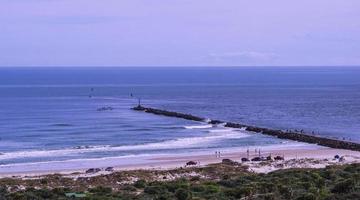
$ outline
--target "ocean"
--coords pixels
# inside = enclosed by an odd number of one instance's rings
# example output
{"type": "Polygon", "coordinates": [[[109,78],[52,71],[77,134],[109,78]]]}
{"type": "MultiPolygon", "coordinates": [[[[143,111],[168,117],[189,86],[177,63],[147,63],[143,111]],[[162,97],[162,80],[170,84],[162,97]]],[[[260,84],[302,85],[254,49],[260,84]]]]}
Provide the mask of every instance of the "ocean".
{"type": "Polygon", "coordinates": [[[243,130],[225,128],[220,125],[215,127],[205,124],[133,111],[129,108],[137,105],[139,98],[143,105],[187,113],[209,118],[230,121],[271,128],[302,130],[324,136],[360,142],[360,68],[352,67],[262,67],[220,68],[202,67],[195,68],[167,67],[108,68],[100,67],[64,68],[9,67],[0,69],[0,166],[7,166],[20,164],[88,159],[129,156],[193,153],[207,151],[212,152],[224,149],[256,147],[264,147],[274,145],[296,146],[298,143],[247,132],[243,130]]]}

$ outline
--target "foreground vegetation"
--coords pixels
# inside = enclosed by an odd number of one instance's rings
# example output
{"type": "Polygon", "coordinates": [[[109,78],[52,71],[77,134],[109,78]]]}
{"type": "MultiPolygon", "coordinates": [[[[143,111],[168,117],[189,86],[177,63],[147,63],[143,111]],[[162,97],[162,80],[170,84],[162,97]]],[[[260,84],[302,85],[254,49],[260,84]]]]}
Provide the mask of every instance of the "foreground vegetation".
{"type": "Polygon", "coordinates": [[[35,180],[5,179],[0,180],[0,199],[17,199],[21,200],[36,199],[97,199],[101,200],[124,199],[141,199],[145,200],[156,199],[176,199],[180,200],[199,199],[249,199],[260,200],[281,199],[316,200],[327,199],[331,200],[360,199],[360,164],[328,167],[324,169],[297,169],[281,170],[266,174],[255,174],[246,171],[245,167],[235,163],[223,163],[199,168],[187,168],[165,171],[142,171],[116,172],[112,174],[88,178],[71,178],[54,175],[35,180]],[[137,177],[131,182],[129,177],[137,177]]]}

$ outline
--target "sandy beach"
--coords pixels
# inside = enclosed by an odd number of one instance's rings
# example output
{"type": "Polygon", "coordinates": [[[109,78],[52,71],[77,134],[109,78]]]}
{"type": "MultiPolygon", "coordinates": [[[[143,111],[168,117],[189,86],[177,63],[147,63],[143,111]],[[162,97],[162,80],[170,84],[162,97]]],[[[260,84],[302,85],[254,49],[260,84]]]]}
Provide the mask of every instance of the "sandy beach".
{"type": "MultiPolygon", "coordinates": [[[[197,167],[215,163],[220,163],[224,159],[230,159],[234,161],[239,162],[248,167],[249,171],[257,173],[267,173],[275,170],[291,168],[323,168],[329,165],[338,165],[354,163],[360,163],[360,152],[354,151],[328,148],[313,145],[309,146],[290,147],[282,146],[268,148],[262,148],[260,152],[260,157],[266,157],[271,155],[271,157],[280,156],[285,160],[273,161],[257,161],[241,162],[241,158],[248,158],[247,149],[235,149],[220,151],[220,157],[215,155],[215,153],[205,152],[201,152],[191,155],[182,154],[168,155],[148,155],[136,156],[118,157],[95,159],[75,160],[64,162],[38,163],[0,166],[0,177],[34,178],[56,173],[66,175],[76,174],[77,177],[89,177],[112,173],[113,171],[136,170],[165,170],[186,167],[186,163],[190,161],[196,162],[197,167]],[[97,168],[101,171],[94,173],[85,173],[89,168],[97,168]],[[113,167],[112,171],[104,171],[108,167],[113,167]],[[335,159],[336,155],[343,158],[339,159],[335,159]]],[[[259,150],[254,148],[249,148],[249,159],[259,156],[259,150]]]]}

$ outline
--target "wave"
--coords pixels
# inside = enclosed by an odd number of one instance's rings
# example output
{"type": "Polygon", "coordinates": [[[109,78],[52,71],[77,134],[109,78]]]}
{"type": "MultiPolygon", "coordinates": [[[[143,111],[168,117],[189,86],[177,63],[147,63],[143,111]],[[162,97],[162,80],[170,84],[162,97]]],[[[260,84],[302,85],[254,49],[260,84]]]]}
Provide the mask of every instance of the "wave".
{"type": "Polygon", "coordinates": [[[67,127],[74,126],[72,124],[62,123],[58,123],[56,124],[52,124],[49,126],[62,127],[67,127]]]}
{"type": "Polygon", "coordinates": [[[208,118],[204,120],[204,122],[209,123],[212,121],[210,120],[212,119],[208,118]]]}
{"type": "MultiPolygon", "coordinates": [[[[225,128],[226,123],[222,123],[220,124],[205,124],[197,125],[183,126],[187,129],[207,129],[216,127],[225,128]]],[[[229,130],[231,129],[230,127],[229,130]]]]}
{"type": "Polygon", "coordinates": [[[73,148],[54,150],[41,150],[25,151],[11,152],[0,154],[0,160],[4,160],[20,158],[52,157],[77,155],[86,153],[107,152],[124,151],[145,150],[154,150],[177,149],[184,149],[188,148],[201,147],[209,143],[227,139],[234,139],[247,137],[250,135],[245,132],[233,129],[223,129],[219,130],[212,130],[211,134],[209,134],[202,136],[191,137],[181,138],[159,142],[150,143],[144,144],[133,145],[115,146],[106,145],[100,146],[80,146],[73,148]]]}
{"type": "Polygon", "coordinates": [[[186,129],[204,129],[211,128],[214,126],[210,124],[205,124],[203,125],[197,125],[185,126],[186,129]]]}
{"type": "Polygon", "coordinates": [[[225,122],[223,123],[221,123],[216,125],[217,127],[221,127],[225,128],[225,125],[228,123],[225,122]]]}
{"type": "Polygon", "coordinates": [[[217,133],[217,134],[221,133],[234,132],[235,130],[228,128],[225,128],[221,129],[212,129],[207,131],[210,133],[217,133]]]}

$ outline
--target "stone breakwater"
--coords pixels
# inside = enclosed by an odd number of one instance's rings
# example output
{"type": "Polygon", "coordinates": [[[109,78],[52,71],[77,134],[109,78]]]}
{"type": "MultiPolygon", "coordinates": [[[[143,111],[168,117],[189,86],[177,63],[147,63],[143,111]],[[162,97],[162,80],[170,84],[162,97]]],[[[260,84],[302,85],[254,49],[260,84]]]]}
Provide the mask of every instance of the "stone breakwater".
{"type": "Polygon", "coordinates": [[[138,111],[141,111],[158,115],[180,118],[193,121],[206,122],[210,124],[225,124],[224,127],[237,128],[242,128],[248,131],[276,137],[282,139],[287,139],[295,141],[308,143],[321,145],[322,146],[340,149],[344,149],[351,150],[360,151],[360,144],[358,143],[330,138],[322,137],[315,135],[308,134],[304,133],[294,132],[264,128],[260,127],[250,126],[238,123],[228,122],[223,121],[219,120],[208,120],[205,118],[200,117],[189,114],[186,114],[164,110],[141,106],[137,106],[131,109],[138,111]]]}

